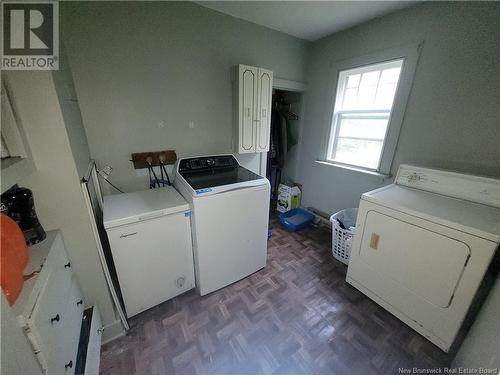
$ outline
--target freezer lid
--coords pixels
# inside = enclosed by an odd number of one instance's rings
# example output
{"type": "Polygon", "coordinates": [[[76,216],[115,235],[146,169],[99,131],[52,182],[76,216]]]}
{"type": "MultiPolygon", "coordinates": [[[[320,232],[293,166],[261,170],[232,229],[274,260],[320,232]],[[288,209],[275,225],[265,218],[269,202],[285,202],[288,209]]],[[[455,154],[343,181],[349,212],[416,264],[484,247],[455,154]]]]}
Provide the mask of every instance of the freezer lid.
{"type": "Polygon", "coordinates": [[[363,194],[361,199],[388,207],[447,226],[452,227],[467,233],[495,242],[500,242],[500,208],[472,202],[443,195],[399,185],[392,184],[363,194]]]}
{"type": "Polygon", "coordinates": [[[162,216],[190,210],[189,204],[185,200],[173,187],[164,187],[150,190],[121,194],[110,195],[104,197],[103,220],[105,229],[156,218],[162,216]]]}

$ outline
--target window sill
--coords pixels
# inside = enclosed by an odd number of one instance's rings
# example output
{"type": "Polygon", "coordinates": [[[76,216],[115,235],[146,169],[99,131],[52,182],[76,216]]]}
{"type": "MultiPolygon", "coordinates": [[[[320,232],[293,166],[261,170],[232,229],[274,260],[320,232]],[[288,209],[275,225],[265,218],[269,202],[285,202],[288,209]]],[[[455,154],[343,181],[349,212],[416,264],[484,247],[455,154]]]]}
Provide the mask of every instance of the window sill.
{"type": "Polygon", "coordinates": [[[385,174],[378,172],[361,168],[356,167],[354,166],[350,166],[333,162],[321,160],[316,160],[316,163],[327,166],[331,167],[344,169],[348,170],[362,173],[382,178],[384,180],[391,177],[391,175],[389,174],[385,174]]]}

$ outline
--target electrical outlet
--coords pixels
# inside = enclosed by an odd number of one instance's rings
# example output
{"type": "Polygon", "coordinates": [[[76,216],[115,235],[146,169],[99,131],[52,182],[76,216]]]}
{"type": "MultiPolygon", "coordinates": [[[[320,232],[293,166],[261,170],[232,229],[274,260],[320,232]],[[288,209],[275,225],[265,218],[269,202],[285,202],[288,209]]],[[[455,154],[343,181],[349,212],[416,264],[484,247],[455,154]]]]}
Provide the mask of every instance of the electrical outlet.
{"type": "Polygon", "coordinates": [[[110,165],[106,165],[100,170],[98,172],[103,178],[108,179],[113,169],[110,165]]]}

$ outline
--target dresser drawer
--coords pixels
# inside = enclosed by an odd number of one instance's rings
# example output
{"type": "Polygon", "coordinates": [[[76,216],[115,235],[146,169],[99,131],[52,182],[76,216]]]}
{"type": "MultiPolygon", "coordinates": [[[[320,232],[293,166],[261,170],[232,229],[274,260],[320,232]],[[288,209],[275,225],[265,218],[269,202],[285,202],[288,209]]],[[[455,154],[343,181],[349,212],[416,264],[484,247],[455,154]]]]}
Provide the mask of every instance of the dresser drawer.
{"type": "MultiPolygon", "coordinates": [[[[72,273],[71,264],[67,256],[61,236],[59,235],[55,240],[49,255],[46,261],[43,266],[42,271],[46,272],[50,275],[54,273],[58,273],[62,272],[66,275],[71,275],[72,273]]],[[[69,287],[69,282],[68,284],[63,284],[69,287]]],[[[54,286],[52,283],[52,290],[54,286]]]]}
{"type": "MultiPolygon", "coordinates": [[[[38,308],[37,304],[40,300],[42,294],[46,289],[48,279],[51,273],[61,270],[71,270],[71,265],[68,259],[61,234],[57,231],[48,232],[46,240],[30,248],[29,262],[24,271],[24,275],[28,277],[23,286],[22,292],[18,300],[13,306],[14,311],[21,327],[27,326],[30,319],[38,308]]],[[[49,287],[53,289],[53,284],[49,287]]],[[[71,274],[71,271],[65,274],[71,274]]]]}
{"type": "Polygon", "coordinates": [[[82,319],[84,308],[82,296],[76,280],[73,277],[71,290],[68,299],[68,306],[65,314],[66,318],[63,325],[64,329],[63,336],[58,338],[58,349],[61,354],[61,361],[56,364],[56,367],[52,373],[57,374],[62,373],[73,374],[75,370],[82,319]]]}
{"type": "Polygon", "coordinates": [[[65,268],[60,265],[56,265],[50,272],[46,283],[40,294],[30,319],[30,323],[39,326],[57,327],[62,325],[62,315],[66,309],[68,295],[69,295],[71,286],[72,272],[70,268],[65,268]]]}
{"type": "MultiPolygon", "coordinates": [[[[64,336],[64,325],[66,318],[66,312],[70,288],[70,286],[64,294],[58,294],[55,292],[46,293],[50,300],[42,293],[41,297],[29,322],[28,326],[31,333],[30,338],[35,351],[38,352],[43,370],[53,369],[57,363],[63,360],[60,356],[58,345],[60,338],[64,336]]],[[[48,282],[49,283],[55,274],[50,274],[48,282]]],[[[71,277],[67,283],[70,285],[71,277]]],[[[57,291],[62,291],[59,287],[57,291]]],[[[54,373],[49,371],[48,374],[54,373]]]]}
{"type": "Polygon", "coordinates": [[[54,374],[73,373],[75,364],[82,316],[84,308],[84,304],[82,298],[81,293],[75,278],[74,277],[69,280],[70,288],[63,294],[54,299],[54,305],[49,305],[45,303],[45,299],[42,299],[44,308],[37,311],[30,327],[33,339],[36,345],[35,349],[40,352],[39,357],[42,363],[42,367],[47,370],[47,374],[54,374]]]}

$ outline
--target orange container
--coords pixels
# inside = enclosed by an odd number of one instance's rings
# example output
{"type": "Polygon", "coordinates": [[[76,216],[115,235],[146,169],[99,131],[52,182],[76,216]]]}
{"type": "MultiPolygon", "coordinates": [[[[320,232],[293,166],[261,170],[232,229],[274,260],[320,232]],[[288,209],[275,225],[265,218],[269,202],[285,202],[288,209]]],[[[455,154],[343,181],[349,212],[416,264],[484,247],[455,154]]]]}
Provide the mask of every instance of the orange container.
{"type": "Polygon", "coordinates": [[[0,281],[1,287],[10,305],[13,304],[21,293],[24,281],[23,273],[28,261],[28,250],[23,233],[15,221],[4,214],[0,214],[0,266],[1,274],[0,281]]]}

